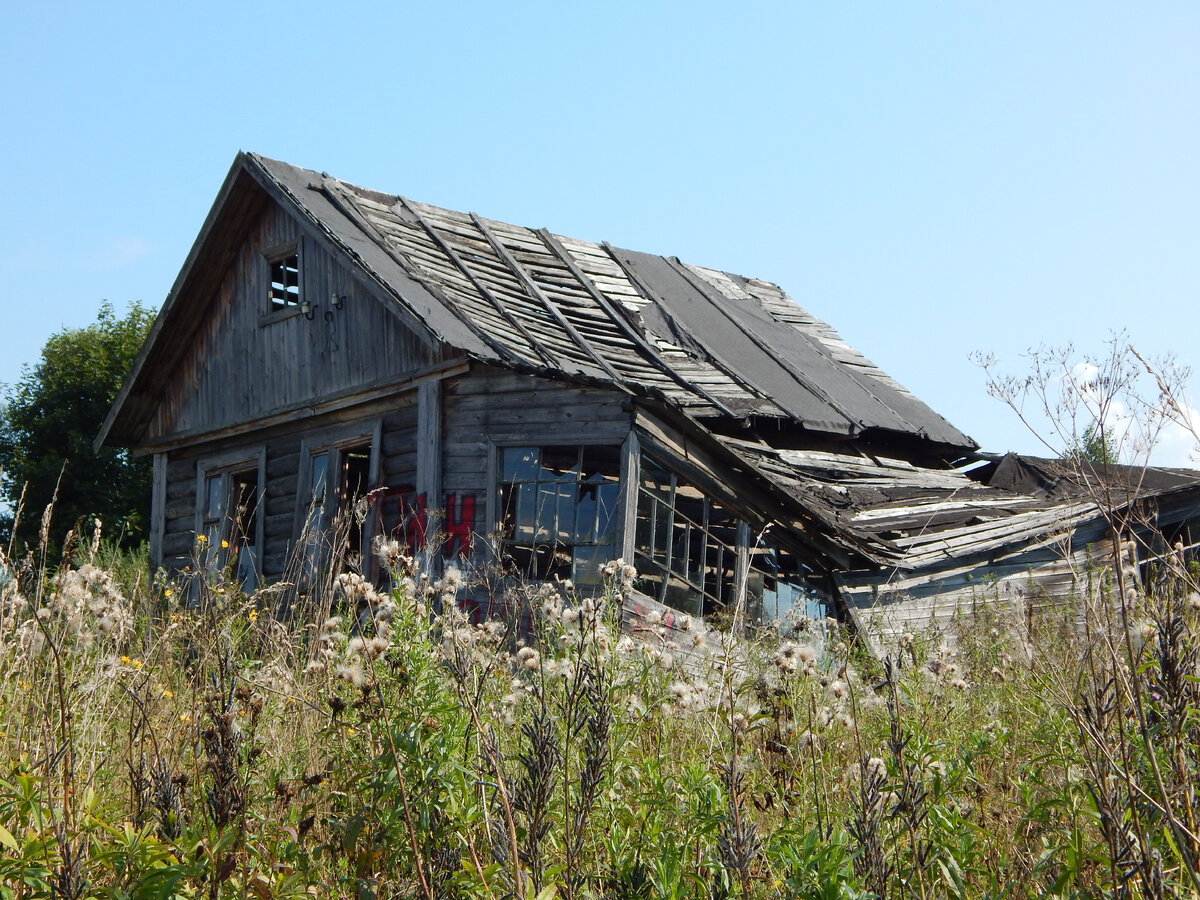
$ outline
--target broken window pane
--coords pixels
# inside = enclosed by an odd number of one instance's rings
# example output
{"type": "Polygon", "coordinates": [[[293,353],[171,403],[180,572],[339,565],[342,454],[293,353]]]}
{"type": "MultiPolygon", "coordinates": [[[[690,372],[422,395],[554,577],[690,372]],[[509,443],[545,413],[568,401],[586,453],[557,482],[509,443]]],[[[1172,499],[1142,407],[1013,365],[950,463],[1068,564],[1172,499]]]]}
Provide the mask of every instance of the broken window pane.
{"type": "Polygon", "coordinates": [[[738,520],[695,487],[644,455],[642,459],[635,536],[635,551],[641,580],[639,586],[660,602],[693,614],[713,615],[732,608],[736,599],[738,520]]]}
{"type": "Polygon", "coordinates": [[[750,563],[747,580],[747,604],[749,612],[756,621],[772,625],[786,633],[801,631],[823,631],[825,617],[829,614],[831,597],[824,577],[810,568],[792,553],[770,544],[761,536],[750,549],[750,563]]]}
{"type": "Polygon", "coordinates": [[[500,501],[503,556],[517,575],[534,580],[570,579],[582,587],[600,586],[602,565],[617,555],[615,525],[620,489],[620,460],[619,447],[542,446],[502,449],[500,463],[500,501]]]}

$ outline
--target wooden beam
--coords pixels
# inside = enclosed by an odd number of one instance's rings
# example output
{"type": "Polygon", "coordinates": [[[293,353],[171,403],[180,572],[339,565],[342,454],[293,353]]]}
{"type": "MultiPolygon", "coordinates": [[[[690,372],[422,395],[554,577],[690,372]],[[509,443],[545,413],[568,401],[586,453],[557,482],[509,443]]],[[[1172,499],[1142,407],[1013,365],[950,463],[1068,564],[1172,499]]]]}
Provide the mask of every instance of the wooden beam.
{"type": "Polygon", "coordinates": [[[198,429],[174,434],[168,439],[150,443],[136,449],[133,454],[139,456],[237,436],[386,399],[391,395],[410,390],[427,380],[438,380],[462,375],[470,370],[470,361],[458,359],[439,363],[416,370],[404,376],[387,378],[312,402],[292,404],[272,411],[250,422],[233,423],[223,427],[198,429]]]}
{"type": "Polygon", "coordinates": [[[405,198],[400,197],[399,202],[408,213],[416,220],[445,255],[468,279],[476,289],[495,309],[505,321],[517,331],[535,353],[550,367],[564,372],[567,368],[541,342],[537,340],[511,312],[474,274],[454,250],[441,236],[427,219],[405,198]]]}
{"type": "Polygon", "coordinates": [[[667,362],[663,359],[656,349],[628,320],[624,313],[615,307],[578,266],[568,250],[545,228],[535,231],[543,242],[563,263],[580,284],[620,330],[641,350],[645,359],[686,390],[700,397],[724,414],[736,419],[740,418],[722,402],[703,388],[686,380],[667,362]]]}
{"type": "Polygon", "coordinates": [[[472,212],[470,217],[497,254],[532,296],[537,299],[583,352],[620,387],[630,390],[625,381],[577,330],[564,315],[561,310],[541,289],[528,272],[508,250],[482,219],[472,212]]]}
{"type": "Polygon", "coordinates": [[[424,494],[429,508],[440,508],[443,502],[442,491],[442,393],[440,380],[425,380],[418,387],[418,417],[416,442],[417,464],[416,487],[418,494],[424,494]]]}
{"type": "Polygon", "coordinates": [[[634,560],[636,541],[637,505],[640,474],[640,449],[636,429],[631,429],[621,448],[620,482],[621,487],[620,518],[619,532],[621,536],[620,545],[620,556],[630,563],[634,560]]]}
{"type": "Polygon", "coordinates": [[[167,475],[167,453],[155,453],[153,460],[150,539],[149,544],[150,566],[155,569],[162,565],[162,544],[165,524],[167,475]]]}

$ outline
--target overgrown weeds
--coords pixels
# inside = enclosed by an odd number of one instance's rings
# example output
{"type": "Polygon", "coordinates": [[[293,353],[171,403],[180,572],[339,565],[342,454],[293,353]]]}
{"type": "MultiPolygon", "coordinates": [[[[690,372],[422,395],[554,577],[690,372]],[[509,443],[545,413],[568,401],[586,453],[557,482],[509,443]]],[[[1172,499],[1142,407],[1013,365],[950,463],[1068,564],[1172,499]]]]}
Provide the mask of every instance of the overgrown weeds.
{"type": "Polygon", "coordinates": [[[315,620],[276,618],[270,596],[244,596],[230,573],[207,573],[198,586],[147,577],[137,560],[103,554],[95,541],[56,571],[4,561],[13,576],[0,591],[0,897],[715,897],[1158,897],[1195,895],[1200,737],[1200,591],[1182,552],[1167,556],[1151,576],[1095,597],[1088,633],[1043,646],[1030,665],[999,629],[962,629],[954,645],[908,638],[879,664],[856,653],[852,637],[832,622],[826,638],[804,631],[789,643],[746,643],[687,620],[669,630],[652,620],[636,637],[621,631],[621,601],[635,573],[614,562],[603,594],[583,597],[567,583],[517,588],[505,619],[474,622],[455,602],[468,587],[453,567],[431,581],[393,546],[380,547],[395,589],[384,594],[353,573],[333,577],[329,596],[312,600],[315,620]]]}

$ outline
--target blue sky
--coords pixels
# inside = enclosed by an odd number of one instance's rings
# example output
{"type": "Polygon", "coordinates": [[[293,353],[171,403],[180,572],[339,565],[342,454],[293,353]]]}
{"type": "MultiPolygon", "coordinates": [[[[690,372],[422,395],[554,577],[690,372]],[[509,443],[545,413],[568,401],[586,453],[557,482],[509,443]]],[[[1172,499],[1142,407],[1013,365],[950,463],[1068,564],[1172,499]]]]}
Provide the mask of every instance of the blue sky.
{"type": "Polygon", "coordinates": [[[1013,414],[990,397],[972,353],[996,354],[1004,372],[1024,372],[1029,348],[1067,343],[1096,353],[1120,330],[1145,354],[1195,364],[1200,303],[1200,5],[1193,3],[749,3],[711,9],[694,3],[203,3],[18,3],[0,3],[0,162],[6,175],[0,230],[0,383],[15,381],[52,331],[91,322],[102,299],[160,306],[238,149],[247,149],[418,200],[772,280],[988,450],[1042,451],[1013,414]]]}

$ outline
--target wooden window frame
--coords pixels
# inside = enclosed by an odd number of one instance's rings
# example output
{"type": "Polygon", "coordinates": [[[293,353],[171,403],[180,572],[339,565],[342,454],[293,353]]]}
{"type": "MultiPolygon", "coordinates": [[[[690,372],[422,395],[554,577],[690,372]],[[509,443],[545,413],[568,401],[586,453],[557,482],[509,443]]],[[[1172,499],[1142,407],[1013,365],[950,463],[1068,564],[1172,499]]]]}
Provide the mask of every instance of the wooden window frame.
{"type": "MultiPolygon", "coordinates": [[[[611,546],[611,556],[615,558],[621,555],[625,542],[625,522],[623,506],[626,491],[624,485],[627,467],[627,443],[564,441],[561,435],[543,435],[519,439],[488,442],[488,471],[487,518],[493,533],[499,534],[503,530],[505,513],[502,492],[505,483],[503,477],[503,455],[505,451],[526,448],[542,449],[546,448],[569,449],[585,452],[589,449],[603,448],[612,452],[616,458],[617,496],[612,515],[612,545],[585,542],[571,543],[571,547],[598,547],[611,546]]],[[[501,538],[492,550],[501,555],[509,539],[501,538]]],[[[519,577],[529,577],[533,580],[539,580],[523,573],[519,577]]],[[[572,581],[576,574],[572,563],[572,581]]],[[[586,589],[591,586],[577,585],[586,589]]]]}
{"type": "MultiPolygon", "coordinates": [[[[381,447],[382,417],[345,426],[323,429],[306,435],[301,442],[293,533],[293,545],[296,552],[301,551],[300,541],[305,540],[312,506],[314,460],[318,457],[328,454],[323,492],[322,527],[327,528],[337,511],[337,485],[335,478],[341,467],[341,455],[345,450],[369,444],[368,482],[367,491],[371,490],[381,485],[382,469],[381,447]]],[[[363,523],[360,549],[364,576],[371,576],[377,571],[371,550],[375,527],[375,516],[369,513],[363,523]]]]}
{"type": "Polygon", "coordinates": [[[267,248],[262,251],[262,267],[263,277],[260,302],[262,311],[259,320],[259,325],[266,325],[301,315],[301,306],[306,296],[305,276],[304,241],[300,238],[267,248]],[[271,296],[272,270],[277,263],[294,255],[297,260],[297,302],[293,305],[277,305],[271,296]]]}
{"type": "Polygon", "coordinates": [[[262,569],[266,488],[265,446],[209,455],[197,460],[196,499],[194,515],[194,532],[197,537],[204,535],[203,557],[211,568],[224,568],[228,559],[228,548],[220,547],[221,543],[233,537],[231,530],[232,521],[229,508],[234,480],[237,475],[253,471],[256,479],[255,516],[253,543],[256,555],[252,562],[254,587],[261,585],[263,578],[262,569]],[[218,488],[221,493],[223,506],[216,518],[208,516],[209,481],[214,478],[219,479],[218,488]]]}
{"type": "MultiPolygon", "coordinates": [[[[702,526],[707,549],[709,527],[708,508],[715,505],[737,520],[736,538],[731,542],[720,542],[723,548],[736,553],[734,572],[729,598],[721,607],[726,611],[740,610],[746,624],[751,627],[771,626],[778,619],[765,616],[768,594],[789,596],[804,601],[793,606],[797,616],[818,617],[818,605],[827,616],[834,605],[834,593],[827,577],[812,569],[802,555],[773,541],[766,530],[756,536],[736,508],[690,478],[669,452],[642,452],[637,453],[637,485],[631,490],[627,508],[632,536],[626,554],[644,576],[646,565],[654,567],[661,579],[653,599],[678,609],[667,600],[668,581],[673,577],[693,588],[694,603],[703,607],[710,601],[720,599],[673,569],[670,555],[663,561],[655,561],[645,555],[637,545],[638,521],[643,508],[643,476],[647,462],[672,476],[672,492],[669,504],[673,523],[675,512],[675,487],[682,483],[703,496],[706,510],[703,522],[690,524],[702,526]],[[791,560],[796,569],[773,569],[765,563],[771,558],[791,560]],[[776,582],[772,587],[767,584],[771,578],[776,582]]],[[[709,615],[709,611],[694,606],[684,612],[709,615]]],[[[785,614],[778,622],[783,626],[790,625],[785,614]]]]}

